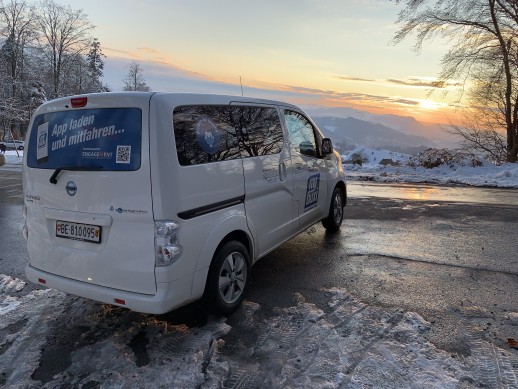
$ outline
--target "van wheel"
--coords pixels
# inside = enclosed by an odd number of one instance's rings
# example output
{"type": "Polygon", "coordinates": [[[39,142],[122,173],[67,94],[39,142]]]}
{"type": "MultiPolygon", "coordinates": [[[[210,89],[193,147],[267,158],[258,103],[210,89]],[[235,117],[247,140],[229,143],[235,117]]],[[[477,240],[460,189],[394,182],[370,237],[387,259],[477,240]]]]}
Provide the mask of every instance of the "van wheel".
{"type": "Polygon", "coordinates": [[[321,221],[325,229],[329,231],[337,231],[340,227],[343,221],[344,207],[343,195],[341,189],[335,186],[332,197],[328,216],[321,221]]]}
{"type": "Polygon", "coordinates": [[[230,241],[218,249],[214,256],[210,267],[204,295],[204,302],[208,310],[215,313],[227,315],[233,312],[239,307],[243,300],[247,289],[250,276],[250,261],[248,251],[242,243],[235,241],[230,241]]]}

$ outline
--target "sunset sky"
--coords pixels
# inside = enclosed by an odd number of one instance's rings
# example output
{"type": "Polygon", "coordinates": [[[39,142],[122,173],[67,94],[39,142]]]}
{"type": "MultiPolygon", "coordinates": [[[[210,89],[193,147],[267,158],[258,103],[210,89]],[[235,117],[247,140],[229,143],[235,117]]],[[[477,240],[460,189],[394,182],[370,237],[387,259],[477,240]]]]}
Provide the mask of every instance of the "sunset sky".
{"type": "Polygon", "coordinates": [[[401,6],[386,0],[154,0],[60,0],[61,4],[68,4],[74,9],[83,9],[96,28],[92,34],[100,40],[105,56],[105,81],[114,90],[121,90],[124,77],[132,60],[140,62],[148,85],[154,90],[167,91],[241,94],[240,76],[244,95],[284,100],[303,106],[329,106],[350,107],[376,113],[389,113],[414,117],[423,122],[446,122],[454,112],[450,105],[458,95],[452,88],[446,97],[440,91],[428,96],[430,82],[438,75],[445,44],[438,40],[426,45],[419,56],[412,49],[413,39],[394,45],[391,40],[398,27],[395,23],[401,6]]]}

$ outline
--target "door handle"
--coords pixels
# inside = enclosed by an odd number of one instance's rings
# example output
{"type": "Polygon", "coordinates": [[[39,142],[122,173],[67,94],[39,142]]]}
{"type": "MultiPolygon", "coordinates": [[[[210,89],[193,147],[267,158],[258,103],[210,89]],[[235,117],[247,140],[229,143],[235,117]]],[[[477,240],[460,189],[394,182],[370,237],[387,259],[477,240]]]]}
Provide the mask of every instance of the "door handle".
{"type": "Polygon", "coordinates": [[[281,162],[279,165],[279,178],[281,182],[285,182],[286,180],[287,174],[287,170],[286,166],[284,162],[281,162]]]}

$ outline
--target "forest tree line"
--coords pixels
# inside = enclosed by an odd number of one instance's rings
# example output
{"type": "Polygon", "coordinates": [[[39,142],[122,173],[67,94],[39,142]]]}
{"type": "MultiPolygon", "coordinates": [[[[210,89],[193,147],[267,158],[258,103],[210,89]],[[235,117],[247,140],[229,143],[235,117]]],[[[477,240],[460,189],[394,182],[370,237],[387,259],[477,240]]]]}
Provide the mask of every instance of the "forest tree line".
{"type": "MultiPolygon", "coordinates": [[[[416,38],[415,49],[419,52],[426,41],[439,37],[448,42],[449,49],[442,60],[442,71],[435,87],[440,90],[451,80],[463,80],[459,102],[466,94],[468,103],[462,120],[449,126],[449,131],[458,137],[466,149],[478,152],[498,163],[518,161],[518,0],[394,0],[402,6],[397,23],[399,28],[394,37],[396,44],[409,37],[416,38]]],[[[108,86],[103,83],[104,56],[99,40],[93,35],[94,27],[83,10],[74,10],[68,5],[62,5],[52,0],[0,0],[0,140],[5,139],[6,131],[18,139],[22,139],[33,111],[45,100],[69,95],[108,91],[108,86]]],[[[150,90],[142,76],[142,69],[138,63],[131,63],[123,90],[150,90]]]]}
{"type": "MultiPolygon", "coordinates": [[[[74,10],[68,5],[63,5],[51,0],[43,0],[36,2],[29,2],[25,0],[0,1],[0,141],[8,138],[23,139],[31,116],[34,110],[46,100],[71,95],[109,91],[109,87],[103,83],[104,56],[99,40],[93,35],[94,27],[83,10],[74,10]]],[[[142,76],[142,68],[135,62],[130,65],[128,74],[124,80],[124,90],[150,90],[142,76]]]]}

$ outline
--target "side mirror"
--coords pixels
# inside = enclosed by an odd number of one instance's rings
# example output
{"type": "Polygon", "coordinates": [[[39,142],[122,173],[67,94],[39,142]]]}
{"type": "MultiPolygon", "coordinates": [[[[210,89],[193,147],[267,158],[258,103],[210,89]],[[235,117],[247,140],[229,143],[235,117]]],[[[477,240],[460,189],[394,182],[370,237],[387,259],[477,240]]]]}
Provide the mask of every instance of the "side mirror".
{"type": "Polygon", "coordinates": [[[332,142],[330,138],[324,138],[322,141],[321,149],[322,151],[322,156],[325,156],[330,154],[333,153],[333,147],[332,142]]]}
{"type": "Polygon", "coordinates": [[[305,142],[300,143],[299,148],[300,153],[304,155],[309,156],[315,157],[316,154],[315,150],[315,146],[310,142],[305,141],[305,142]]]}

